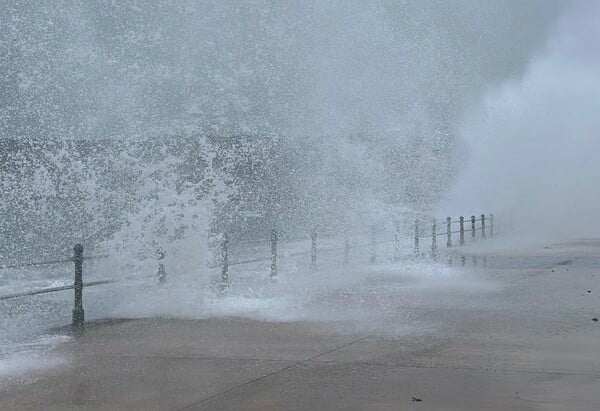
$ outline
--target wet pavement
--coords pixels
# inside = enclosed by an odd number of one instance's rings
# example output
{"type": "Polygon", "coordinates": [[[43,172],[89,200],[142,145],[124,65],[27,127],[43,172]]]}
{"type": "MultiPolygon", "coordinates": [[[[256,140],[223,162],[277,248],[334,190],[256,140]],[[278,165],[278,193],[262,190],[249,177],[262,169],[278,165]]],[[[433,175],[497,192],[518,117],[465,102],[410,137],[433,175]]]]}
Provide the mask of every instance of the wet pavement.
{"type": "MultiPolygon", "coordinates": [[[[366,287],[327,291],[329,316],[318,322],[315,316],[302,321],[268,322],[237,318],[216,318],[204,320],[148,319],[89,324],[84,334],[51,354],[64,359],[64,364],[23,379],[14,379],[0,384],[0,410],[422,410],[600,410],[600,323],[591,320],[600,316],[600,241],[582,241],[565,244],[548,244],[537,248],[473,251],[480,259],[485,252],[487,265],[459,267],[438,282],[435,278],[424,283],[383,273],[366,287]]],[[[323,304],[324,295],[317,295],[314,302],[323,304]]]]}

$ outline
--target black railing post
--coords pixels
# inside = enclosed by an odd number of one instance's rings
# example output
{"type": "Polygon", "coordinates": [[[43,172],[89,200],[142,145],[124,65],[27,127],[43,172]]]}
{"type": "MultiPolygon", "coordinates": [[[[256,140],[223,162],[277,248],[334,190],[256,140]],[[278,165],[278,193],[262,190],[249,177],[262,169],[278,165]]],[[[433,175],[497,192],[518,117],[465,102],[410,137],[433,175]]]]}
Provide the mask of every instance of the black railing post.
{"type": "Polygon", "coordinates": [[[271,230],[271,277],[273,278],[277,276],[277,232],[275,229],[271,230]]]}
{"type": "Polygon", "coordinates": [[[166,280],[166,270],[164,260],[166,255],[165,251],[161,248],[159,248],[157,252],[158,252],[158,263],[157,280],[159,285],[161,285],[165,284],[166,280]]]}
{"type": "Polygon", "coordinates": [[[395,257],[394,255],[395,260],[399,260],[400,258],[401,247],[400,244],[400,222],[396,220],[395,226],[394,241],[394,245],[395,257]]]}
{"type": "Polygon", "coordinates": [[[451,227],[451,217],[447,217],[446,222],[447,220],[447,248],[453,247],[452,246],[451,227]]]}
{"type": "Polygon", "coordinates": [[[221,264],[222,262],[221,269],[222,267],[221,274],[221,286],[225,288],[228,284],[228,257],[229,241],[229,237],[227,233],[223,233],[222,239],[221,250],[221,264]]]}
{"type": "Polygon", "coordinates": [[[431,251],[432,259],[435,260],[437,259],[437,222],[435,218],[433,219],[432,232],[432,246],[431,251]]]}
{"type": "Polygon", "coordinates": [[[377,242],[376,235],[376,231],[375,226],[371,226],[371,252],[370,261],[371,263],[375,263],[377,258],[376,253],[376,240],[377,242]]]}
{"type": "Polygon", "coordinates": [[[463,246],[465,242],[464,231],[464,218],[462,215],[459,219],[460,225],[459,241],[459,245],[463,246]]]}
{"type": "Polygon", "coordinates": [[[485,218],[485,214],[482,214],[481,217],[481,233],[482,239],[486,239],[486,233],[485,218]]]}
{"type": "Polygon", "coordinates": [[[418,258],[419,258],[420,251],[419,248],[419,221],[417,218],[415,221],[415,230],[414,245],[414,249],[415,257],[418,258]]]}
{"type": "Polygon", "coordinates": [[[344,243],[344,263],[347,264],[349,263],[350,259],[350,242],[348,238],[345,238],[344,243]]]}
{"type": "Polygon", "coordinates": [[[473,214],[471,217],[471,233],[472,241],[475,242],[476,240],[476,218],[473,214]]]}
{"type": "Polygon", "coordinates": [[[490,232],[490,238],[493,238],[494,236],[494,218],[493,220],[494,215],[491,213],[490,212],[489,219],[489,225],[490,229],[489,234],[490,232]]]}
{"type": "Polygon", "coordinates": [[[311,268],[316,271],[317,265],[317,234],[315,230],[313,230],[311,234],[311,268]]]}
{"type": "Polygon", "coordinates": [[[74,259],[73,257],[74,265],[74,308],[72,314],[72,326],[78,328],[82,328],[84,324],[84,313],[82,297],[83,285],[83,246],[77,243],[74,247],[74,259]]]}

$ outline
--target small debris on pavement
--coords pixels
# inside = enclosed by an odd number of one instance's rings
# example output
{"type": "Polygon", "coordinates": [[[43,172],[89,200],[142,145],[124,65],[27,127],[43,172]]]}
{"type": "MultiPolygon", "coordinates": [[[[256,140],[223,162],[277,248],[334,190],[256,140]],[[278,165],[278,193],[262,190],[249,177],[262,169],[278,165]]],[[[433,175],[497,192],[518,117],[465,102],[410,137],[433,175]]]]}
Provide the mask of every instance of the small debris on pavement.
{"type": "Polygon", "coordinates": [[[597,322],[600,320],[596,317],[595,317],[591,319],[593,320],[591,321],[597,322]]]}
{"type": "Polygon", "coordinates": [[[423,400],[419,398],[413,396],[412,399],[413,402],[420,402],[423,400]]]}

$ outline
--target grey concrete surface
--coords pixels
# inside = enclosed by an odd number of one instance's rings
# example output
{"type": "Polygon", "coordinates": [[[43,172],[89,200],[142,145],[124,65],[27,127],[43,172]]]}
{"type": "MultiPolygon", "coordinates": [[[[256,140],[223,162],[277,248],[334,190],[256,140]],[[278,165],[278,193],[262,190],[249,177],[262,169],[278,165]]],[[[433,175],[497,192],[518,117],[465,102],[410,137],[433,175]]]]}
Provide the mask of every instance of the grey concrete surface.
{"type": "MultiPolygon", "coordinates": [[[[40,373],[34,380],[0,384],[0,410],[582,410],[600,410],[600,325],[590,319],[600,316],[600,241],[582,241],[530,249],[508,250],[472,250],[488,256],[487,268],[456,268],[465,284],[474,278],[485,287],[442,287],[397,286],[407,282],[401,278],[380,277],[361,292],[360,303],[370,313],[380,311],[380,321],[374,321],[371,313],[363,323],[345,317],[341,321],[265,322],[232,318],[201,320],[150,319],[91,324],[81,337],[56,351],[67,359],[66,365],[40,373]]],[[[356,290],[339,290],[329,295],[333,302],[356,298],[356,290]]]]}

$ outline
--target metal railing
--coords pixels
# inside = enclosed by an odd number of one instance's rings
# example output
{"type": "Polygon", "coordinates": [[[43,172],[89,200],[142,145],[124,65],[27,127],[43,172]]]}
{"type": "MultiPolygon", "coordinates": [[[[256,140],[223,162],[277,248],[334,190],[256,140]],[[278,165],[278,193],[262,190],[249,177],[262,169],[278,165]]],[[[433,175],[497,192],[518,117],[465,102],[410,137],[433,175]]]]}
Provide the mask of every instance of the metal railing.
{"type": "MultiPolygon", "coordinates": [[[[488,218],[482,214],[479,219],[473,216],[467,221],[462,216],[457,220],[446,217],[446,231],[438,231],[437,219],[433,219],[430,234],[422,234],[420,227],[424,224],[417,219],[414,224],[414,249],[412,254],[402,255],[402,239],[408,238],[402,235],[400,224],[396,222],[393,238],[386,240],[378,240],[376,228],[372,225],[368,232],[356,233],[352,235],[370,235],[370,241],[352,245],[350,233],[343,235],[343,244],[338,247],[318,248],[318,233],[313,229],[310,234],[310,249],[288,253],[286,257],[296,257],[310,254],[310,269],[317,270],[319,253],[343,251],[343,264],[349,264],[352,249],[365,248],[370,247],[369,262],[375,264],[378,260],[378,245],[394,243],[394,259],[422,258],[427,254],[420,251],[420,239],[431,239],[431,259],[437,260],[439,252],[437,242],[437,236],[446,236],[446,248],[453,248],[453,234],[459,234],[459,246],[465,246],[465,233],[470,231],[471,242],[494,237],[494,217],[491,213],[488,218]],[[459,230],[451,229],[454,224],[459,224],[459,230]],[[465,230],[465,225],[470,221],[470,230],[465,230]]],[[[74,280],[72,284],[0,295],[0,301],[74,289],[74,306],[72,314],[72,325],[78,329],[84,326],[83,288],[120,282],[119,280],[111,279],[83,282],[83,261],[109,258],[109,254],[84,256],[82,244],[75,244],[72,258],[0,266],[0,270],[45,266],[68,263],[74,263],[74,280]]],[[[227,288],[230,282],[229,267],[262,262],[270,262],[270,277],[274,279],[278,274],[280,245],[278,231],[272,228],[268,240],[258,241],[242,240],[237,243],[248,248],[259,245],[269,250],[269,256],[247,258],[234,261],[230,261],[231,242],[228,233],[223,233],[218,246],[219,262],[208,266],[209,269],[221,269],[220,290],[227,288]]],[[[167,280],[167,271],[164,260],[166,253],[159,248],[157,262],[158,267],[156,277],[158,284],[164,284],[167,280]]],[[[461,263],[465,266],[465,257],[461,254],[461,263]]],[[[475,256],[472,263],[476,264],[475,256]]]]}
{"type": "Polygon", "coordinates": [[[453,247],[452,234],[459,234],[459,246],[465,246],[465,233],[470,232],[471,242],[476,242],[479,236],[480,239],[486,239],[488,235],[492,239],[494,236],[494,215],[490,214],[488,218],[483,213],[478,219],[473,214],[469,220],[465,220],[463,216],[459,217],[459,220],[454,220],[450,217],[446,217],[446,230],[441,232],[437,232],[437,220],[433,218],[431,235],[425,235],[421,234],[418,219],[415,223],[414,250],[415,255],[420,255],[419,240],[422,238],[431,238],[431,255],[435,258],[438,250],[437,241],[437,236],[446,236],[446,247],[449,248],[453,247]],[[459,224],[459,229],[455,230],[451,229],[453,224],[459,224]],[[470,229],[465,230],[465,222],[470,223],[470,229]]]}
{"type": "Polygon", "coordinates": [[[87,287],[114,283],[117,281],[109,279],[83,283],[83,261],[108,257],[106,256],[93,256],[83,257],[83,246],[80,244],[75,244],[73,251],[73,258],[9,265],[0,267],[0,269],[8,269],[34,267],[45,266],[66,263],[70,262],[74,263],[74,280],[73,284],[14,293],[0,296],[0,300],[6,300],[28,296],[57,292],[72,289],[74,290],[74,308],[72,314],[72,325],[80,329],[84,323],[83,294],[83,287],[87,287]]]}

